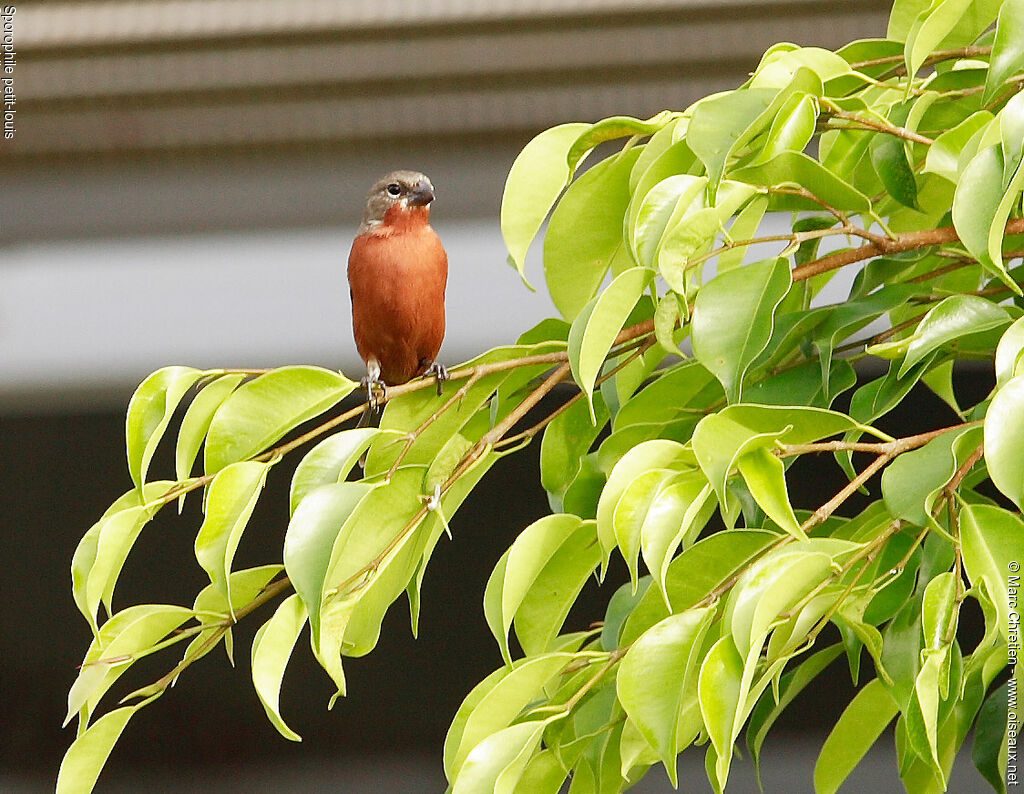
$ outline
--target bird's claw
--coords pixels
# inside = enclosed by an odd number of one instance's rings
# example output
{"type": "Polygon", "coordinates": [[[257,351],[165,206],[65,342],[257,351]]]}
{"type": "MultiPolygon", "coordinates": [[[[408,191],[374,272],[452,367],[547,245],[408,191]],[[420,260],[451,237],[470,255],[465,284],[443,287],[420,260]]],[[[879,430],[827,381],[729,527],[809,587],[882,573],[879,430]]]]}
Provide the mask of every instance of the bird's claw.
{"type": "Polygon", "coordinates": [[[436,381],[437,393],[438,397],[443,395],[443,383],[450,378],[447,368],[443,365],[436,361],[431,363],[426,374],[435,376],[436,381]]]}
{"type": "Polygon", "coordinates": [[[369,374],[360,379],[360,384],[367,394],[367,403],[371,409],[376,410],[386,401],[386,386],[383,380],[378,377],[369,374]]]}

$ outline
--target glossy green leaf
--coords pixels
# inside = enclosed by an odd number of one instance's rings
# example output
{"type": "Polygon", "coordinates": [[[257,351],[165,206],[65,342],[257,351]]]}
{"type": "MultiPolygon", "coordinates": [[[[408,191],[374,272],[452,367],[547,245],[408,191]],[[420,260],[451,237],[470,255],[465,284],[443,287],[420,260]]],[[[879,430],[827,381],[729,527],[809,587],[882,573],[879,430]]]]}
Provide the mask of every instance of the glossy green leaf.
{"type": "Polygon", "coordinates": [[[675,758],[680,748],[676,741],[679,715],[686,692],[695,688],[699,668],[701,643],[714,614],[714,608],[706,607],[667,617],[649,629],[632,644],[621,663],[616,680],[618,698],[627,714],[651,746],[655,748],[673,783],[677,784],[675,758]]]}
{"type": "MultiPolygon", "coordinates": [[[[766,52],[754,73],[750,85],[756,88],[763,87],[781,89],[791,85],[799,76],[800,71],[808,72],[814,75],[819,82],[823,83],[850,72],[850,67],[846,60],[832,51],[817,47],[801,47],[787,43],[780,43],[772,47],[766,52]]],[[[816,96],[821,90],[813,92],[816,96]]]]}
{"type": "Polygon", "coordinates": [[[704,206],[704,195],[708,181],[706,177],[686,174],[674,174],[657,183],[642,197],[634,213],[630,216],[627,231],[634,259],[641,265],[651,268],[656,267],[658,250],[663,237],[671,221],[704,206]]]}
{"type": "Polygon", "coordinates": [[[591,412],[591,418],[596,421],[592,398],[592,392],[607,355],[630,313],[636,305],[652,276],[649,270],[637,267],[627,270],[614,279],[608,287],[582,310],[573,322],[569,338],[569,358],[574,378],[586,395],[591,412]]]}
{"type": "Polygon", "coordinates": [[[976,721],[972,758],[977,769],[997,793],[1006,794],[1007,767],[1008,759],[1008,681],[1004,683],[990,694],[981,708],[976,721]]]}
{"type": "Polygon", "coordinates": [[[628,186],[629,176],[642,148],[635,147],[596,164],[572,183],[561,198],[553,213],[544,238],[544,273],[551,299],[563,317],[572,321],[596,294],[609,270],[616,275],[627,267],[630,262],[628,249],[623,238],[623,220],[630,198],[628,186]]]}
{"type": "Polygon", "coordinates": [[[135,705],[122,707],[109,712],[98,720],[74,741],[64,756],[58,774],[56,789],[56,794],[88,794],[92,791],[96,781],[114,746],[130,719],[139,709],[151,702],[151,698],[135,705]]]}
{"type": "Polygon", "coordinates": [[[776,549],[764,555],[747,568],[731,590],[727,604],[725,618],[737,650],[745,657],[758,638],[763,636],[778,616],[789,609],[807,595],[826,579],[831,571],[832,559],[821,544],[827,539],[816,538],[813,542],[809,541],[776,549]]]}
{"type": "Polygon", "coordinates": [[[484,597],[484,609],[486,621],[499,645],[506,664],[511,664],[511,656],[508,644],[508,633],[516,614],[545,568],[583,525],[583,521],[575,515],[555,514],[540,519],[523,530],[497,564],[488,581],[484,597]]]}
{"type": "Polygon", "coordinates": [[[751,163],[755,165],[767,162],[785,151],[803,151],[814,133],[818,115],[818,106],[816,97],[801,92],[792,94],[784,103],[773,121],[760,152],[751,163]]]}
{"type": "Polygon", "coordinates": [[[525,653],[529,655],[545,652],[555,639],[580,591],[600,561],[600,549],[595,540],[593,523],[588,521],[581,524],[551,558],[537,576],[515,613],[514,624],[516,635],[525,653]]]}
{"type": "Polygon", "coordinates": [[[756,185],[767,186],[794,185],[804,187],[821,200],[838,209],[865,213],[871,211],[871,202],[865,194],[809,156],[801,152],[784,151],[766,163],[737,169],[730,172],[730,178],[756,185]]]}
{"type": "Polygon", "coordinates": [[[344,482],[348,475],[364,452],[381,432],[376,428],[369,427],[344,430],[326,438],[311,449],[299,463],[292,478],[290,490],[290,514],[294,515],[295,510],[304,498],[311,492],[322,485],[344,482]]]}
{"type": "Polygon", "coordinates": [[[1024,66],[1024,2],[1020,0],[1004,0],[999,12],[983,99],[985,103],[990,102],[1001,89],[1005,81],[1024,66]]]}
{"type": "Polygon", "coordinates": [[[1004,638],[1009,638],[1010,606],[1009,577],[1019,575],[1015,566],[1019,566],[1022,546],[1024,542],[1024,522],[1016,515],[998,507],[982,504],[964,504],[960,513],[963,562],[970,582],[975,585],[983,579],[997,611],[1000,632],[1004,638]]]}
{"type": "Polygon", "coordinates": [[[1020,318],[1011,324],[1002,335],[995,351],[995,366],[997,387],[1002,387],[1012,379],[1018,372],[1018,362],[1024,349],[1024,318],[1020,318]]]}
{"type": "MultiPolygon", "coordinates": [[[[199,623],[206,628],[194,637],[185,650],[183,658],[193,662],[216,648],[208,642],[224,621],[230,621],[233,613],[253,601],[263,590],[285,567],[279,564],[270,564],[232,572],[230,576],[230,591],[232,600],[230,605],[221,590],[212,583],[199,592],[193,604],[193,610],[199,623]]],[[[233,664],[233,634],[230,628],[222,635],[229,661],[233,664]]]]}
{"type": "Polygon", "coordinates": [[[747,733],[747,744],[760,781],[760,765],[761,749],[769,731],[782,713],[804,688],[822,673],[842,652],[842,645],[838,643],[818,651],[802,662],[796,669],[782,677],[776,692],[764,691],[751,713],[747,733]]]}
{"type": "Polygon", "coordinates": [[[672,479],[676,472],[671,469],[652,468],[642,473],[631,481],[623,491],[615,506],[612,519],[616,542],[625,560],[630,573],[630,579],[635,589],[639,577],[638,570],[638,562],[641,545],[641,532],[654,499],[668,480],[672,479]]]}
{"type": "Polygon", "coordinates": [[[657,132],[678,116],[670,111],[662,111],[648,119],[643,120],[628,116],[616,116],[605,118],[593,124],[578,137],[567,154],[567,161],[570,171],[574,172],[580,160],[599,144],[624,137],[647,136],[657,132]]]}
{"type": "Polygon", "coordinates": [[[892,135],[875,135],[870,145],[871,158],[876,172],[891,197],[904,206],[918,210],[918,189],[913,170],[907,156],[906,145],[902,139],[892,135]]]}
{"type": "Polygon", "coordinates": [[[206,516],[195,540],[196,559],[209,576],[211,582],[221,590],[230,605],[231,600],[229,575],[234,554],[261,492],[271,464],[251,462],[234,463],[220,471],[210,484],[206,502],[206,516]]]}
{"type": "MultiPolygon", "coordinates": [[[[221,405],[246,376],[239,373],[223,375],[205,386],[192,401],[183,418],[179,430],[176,448],[176,476],[179,481],[189,477],[200,448],[205,438],[214,415],[221,405]]],[[[180,499],[183,503],[184,494],[180,499]]]]}
{"type": "Polygon", "coordinates": [[[79,673],[68,693],[68,708],[65,720],[65,726],[77,713],[80,721],[80,732],[85,728],[101,698],[118,679],[134,662],[154,652],[161,641],[193,616],[193,611],[183,607],[157,604],[147,604],[129,607],[114,615],[101,627],[91,643],[82,662],[79,673]]]}
{"type": "Polygon", "coordinates": [[[616,463],[609,474],[608,481],[601,493],[597,511],[597,534],[602,554],[602,577],[606,571],[611,552],[616,547],[615,514],[619,501],[628,487],[639,476],[650,469],[687,468],[689,463],[686,452],[680,443],[666,439],[654,439],[634,446],[616,463]]]}
{"type": "Polygon", "coordinates": [[[918,23],[912,25],[908,33],[906,44],[906,60],[907,70],[910,75],[916,75],[926,59],[955,27],[970,5],[973,0],[934,0],[925,15],[920,16],[918,23]]]}
{"type": "Polygon", "coordinates": [[[961,173],[954,196],[952,219],[958,235],[971,254],[989,271],[1008,282],[1013,282],[1006,273],[999,248],[1002,240],[1003,230],[1010,208],[1008,204],[1004,204],[1004,190],[1002,186],[1003,158],[999,145],[992,145],[980,150],[970,161],[961,173]]]}
{"type": "Polygon", "coordinates": [[[1004,494],[1020,507],[1024,504],[1024,415],[1024,377],[1016,376],[1007,381],[995,394],[985,416],[984,431],[985,459],[992,482],[1004,494]]]}
{"type": "Polygon", "coordinates": [[[542,132],[527,144],[514,161],[507,177],[502,198],[500,221],[503,236],[510,260],[528,286],[524,270],[526,253],[550,210],[572,176],[567,160],[568,153],[580,136],[592,126],[585,123],[571,123],[557,126],[542,132]]]}
{"type": "Polygon", "coordinates": [[[719,496],[719,500],[724,506],[730,502],[725,482],[735,467],[740,456],[757,447],[773,448],[778,444],[804,444],[854,429],[868,431],[868,428],[837,412],[814,408],[736,404],[701,419],[694,431],[692,442],[695,457],[719,496]]]}
{"type": "Polygon", "coordinates": [[[898,712],[898,708],[879,679],[874,679],[862,688],[848,705],[830,733],[817,759],[814,772],[815,791],[819,794],[834,794],[840,787],[898,712]]]}
{"type": "Polygon", "coordinates": [[[271,722],[281,735],[292,741],[301,741],[301,737],[287,726],[280,714],[279,707],[280,690],[285,670],[298,636],[306,622],[307,616],[305,607],[297,594],[293,594],[283,601],[270,619],[257,632],[252,643],[251,664],[253,683],[258,696],[271,722]]]}
{"type": "Polygon", "coordinates": [[[208,474],[216,473],[229,464],[245,460],[261,452],[292,429],[336,405],[354,389],[356,384],[338,373],[316,367],[290,366],[273,370],[242,385],[227,398],[213,417],[205,446],[205,469],[208,474]]]}
{"type": "MultiPolygon", "coordinates": [[[[765,195],[758,195],[749,201],[738,214],[729,228],[729,236],[733,242],[755,238],[769,204],[769,197],[765,195]]],[[[748,246],[738,246],[718,254],[717,260],[719,273],[741,266],[748,251],[748,246]]]]}
{"type": "Polygon", "coordinates": [[[102,600],[110,615],[113,591],[125,561],[141,530],[163,504],[158,499],[174,485],[168,481],[146,483],[141,492],[135,489],[119,497],[84,535],[74,553],[71,564],[72,592],[76,605],[89,623],[95,635],[97,630],[96,615],[97,609],[102,600]]]}
{"type": "Polygon", "coordinates": [[[649,588],[626,620],[621,632],[620,643],[625,646],[649,628],[670,614],[680,612],[698,603],[730,577],[782,537],[774,532],[747,529],[718,531],[700,540],[684,551],[669,565],[665,583],[667,598],[656,588],[649,588]]]}
{"type": "Polygon", "coordinates": [[[736,459],[737,467],[753,497],[764,512],[777,524],[797,539],[807,539],[790,504],[785,477],[785,467],[781,459],[764,447],[756,447],[736,459]]]}
{"type": "Polygon", "coordinates": [[[486,738],[471,751],[452,782],[452,794],[476,794],[480,792],[512,792],[530,757],[539,744],[545,727],[546,721],[532,721],[509,726],[486,738]]]}
{"type": "Polygon", "coordinates": [[[757,189],[744,183],[731,180],[725,180],[718,186],[714,206],[701,206],[703,202],[686,207],[677,207],[670,218],[657,247],[656,256],[658,271],[673,290],[681,294],[686,292],[686,276],[690,267],[690,257],[709,248],[718,234],[724,231],[724,224],[740,207],[757,194],[757,189]]]}
{"type": "Polygon", "coordinates": [[[791,286],[791,274],[785,259],[779,258],[745,266],[719,275],[700,290],[696,299],[691,324],[692,341],[696,358],[722,382],[730,403],[738,402],[742,393],[743,377],[754,359],[764,350],[772,334],[775,310],[791,286]]]}
{"type": "Polygon", "coordinates": [[[700,470],[689,470],[681,472],[664,482],[652,499],[646,512],[640,532],[641,552],[645,564],[657,582],[665,598],[666,604],[670,603],[666,583],[670,563],[677,548],[681,545],[687,549],[707,523],[717,506],[713,490],[700,470]]]}
{"type": "Polygon", "coordinates": [[[886,506],[892,516],[906,520],[918,526],[932,525],[937,531],[944,531],[931,516],[933,508],[943,489],[960,466],[981,442],[982,431],[978,426],[941,435],[919,449],[903,453],[884,470],[881,481],[881,487],[886,506]]]}
{"type": "Polygon", "coordinates": [[[715,773],[719,790],[725,789],[735,737],[734,728],[737,712],[742,708],[741,697],[741,685],[744,663],[730,636],[726,635],[719,639],[704,658],[700,671],[698,683],[698,692],[701,714],[717,758],[715,773]]]}
{"type": "Polygon", "coordinates": [[[753,123],[759,120],[778,93],[769,88],[730,91],[704,100],[695,106],[687,134],[687,142],[706,167],[710,184],[716,187],[724,172],[727,160],[753,123]]]}
{"type": "Polygon", "coordinates": [[[141,488],[145,481],[150,461],[162,436],[183,396],[203,375],[202,371],[190,367],[173,366],[163,368],[148,376],[136,390],[129,403],[126,419],[126,441],[129,472],[137,488],[141,488]]]}
{"type": "Polygon", "coordinates": [[[594,395],[594,409],[596,421],[591,420],[589,409],[585,401],[578,400],[552,421],[544,431],[540,453],[541,484],[550,493],[561,495],[580,471],[583,458],[608,420],[609,413],[603,398],[599,393],[594,395]]]}
{"type": "Polygon", "coordinates": [[[964,148],[976,133],[992,121],[993,115],[987,111],[978,111],[951,129],[943,131],[929,147],[923,171],[937,174],[956,185],[959,176],[959,161],[964,148]]]}

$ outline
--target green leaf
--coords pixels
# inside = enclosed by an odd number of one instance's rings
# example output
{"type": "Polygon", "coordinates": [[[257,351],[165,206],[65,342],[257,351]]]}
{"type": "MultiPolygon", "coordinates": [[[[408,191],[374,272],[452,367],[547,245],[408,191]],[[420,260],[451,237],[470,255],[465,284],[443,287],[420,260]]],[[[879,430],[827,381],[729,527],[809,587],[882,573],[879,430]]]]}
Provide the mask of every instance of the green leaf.
{"type": "Polygon", "coordinates": [[[784,151],[767,163],[739,168],[730,172],[730,178],[748,183],[767,187],[786,185],[794,185],[806,188],[818,198],[837,209],[866,213],[871,211],[871,203],[866,195],[815,160],[802,152],[784,151]]]}
{"type": "Polygon", "coordinates": [[[726,485],[727,478],[734,469],[740,456],[757,447],[772,448],[779,444],[804,444],[854,429],[875,432],[844,415],[824,409],[738,404],[726,408],[701,420],[694,431],[692,441],[694,455],[716,491],[723,506],[727,506],[729,501],[726,485]]]}
{"type": "Polygon", "coordinates": [[[510,261],[528,286],[524,271],[526,253],[549,211],[573,174],[567,162],[568,152],[583,133],[593,126],[584,122],[560,125],[542,132],[527,144],[514,161],[507,178],[502,198],[500,222],[510,261]]]}
{"type": "Polygon", "coordinates": [[[687,133],[687,141],[694,152],[706,166],[712,193],[709,199],[714,200],[713,193],[725,170],[727,160],[743,139],[747,137],[748,130],[762,115],[776,97],[778,91],[768,88],[735,90],[705,99],[695,106],[687,133]]]}
{"type": "Polygon", "coordinates": [[[605,290],[585,306],[573,322],[569,338],[569,358],[574,378],[585,393],[590,406],[592,420],[597,421],[593,406],[592,391],[610,348],[652,277],[650,270],[638,267],[629,269],[617,276],[605,290]]]}
{"type": "Polygon", "coordinates": [[[1000,9],[997,22],[995,39],[993,43],[986,83],[982,101],[987,105],[1002,88],[1005,81],[1024,66],[1024,0],[1005,0],[1000,9]]]}
{"type": "Polygon", "coordinates": [[[652,583],[650,575],[640,578],[635,592],[631,583],[625,583],[618,588],[609,600],[601,633],[601,647],[607,651],[613,651],[619,647],[619,638],[626,620],[644,596],[652,583]]]}
{"type": "Polygon", "coordinates": [[[606,118],[593,124],[577,138],[568,152],[567,160],[571,172],[575,172],[576,166],[590,151],[601,143],[625,137],[648,136],[660,130],[679,115],[670,111],[662,111],[648,119],[642,120],[628,116],[615,116],[606,118]]]}
{"type": "Polygon", "coordinates": [[[175,484],[168,481],[146,483],[141,492],[135,488],[118,498],[93,526],[83,536],[73,556],[71,565],[73,598],[95,634],[97,630],[96,611],[102,600],[109,615],[112,611],[111,604],[114,587],[129,553],[141,530],[163,504],[157,500],[175,484]]]}
{"type": "Polygon", "coordinates": [[[591,419],[589,409],[585,401],[578,400],[555,418],[544,431],[540,453],[541,484],[549,493],[563,495],[566,489],[580,471],[583,459],[608,420],[609,413],[603,398],[598,392],[594,399],[594,409],[597,422],[591,419]]]}
{"type": "Polygon", "coordinates": [[[114,746],[130,719],[137,711],[156,698],[151,698],[135,705],[122,707],[110,712],[99,719],[74,741],[62,760],[56,785],[56,794],[88,794],[92,791],[98,777],[114,746]]]}
{"type": "Polygon", "coordinates": [[[445,773],[449,781],[454,780],[470,751],[485,739],[510,724],[530,704],[536,702],[543,690],[573,659],[572,653],[555,653],[529,659],[518,660],[509,668],[499,668],[474,687],[461,704],[453,720],[445,739],[443,756],[445,773]]]}
{"type": "Polygon", "coordinates": [[[778,258],[745,266],[719,275],[702,288],[696,298],[691,327],[693,346],[696,357],[723,384],[730,403],[738,402],[741,396],[743,376],[756,357],[765,349],[772,334],[775,310],[791,287],[791,274],[785,259],[778,258]]]}
{"type": "Polygon", "coordinates": [[[906,42],[906,63],[908,73],[912,76],[916,75],[926,59],[955,27],[971,4],[972,0],[934,0],[926,13],[919,16],[919,22],[912,25],[909,31],[906,42]]]}
{"type": "Polygon", "coordinates": [[[101,627],[87,650],[78,675],[68,692],[68,707],[65,725],[78,713],[80,720],[80,732],[85,728],[101,698],[118,679],[136,661],[154,652],[161,641],[193,616],[193,611],[179,606],[152,604],[131,606],[116,614],[101,627]]]}
{"type": "Polygon", "coordinates": [[[625,622],[621,633],[620,644],[629,644],[650,627],[670,614],[690,608],[704,598],[766,548],[780,539],[780,535],[768,530],[721,530],[699,541],[681,553],[669,566],[665,582],[666,597],[655,588],[649,588],[625,622]]]}
{"type": "Polygon", "coordinates": [[[205,448],[205,470],[209,475],[218,472],[229,464],[245,460],[262,451],[297,426],[336,405],[354,389],[356,384],[338,373],[317,367],[291,366],[273,370],[242,385],[227,398],[216,413],[210,425],[205,448]]]}
{"type": "Polygon", "coordinates": [[[1005,682],[986,698],[975,723],[975,732],[972,756],[975,766],[985,779],[998,794],[1006,794],[1008,750],[1008,682],[1005,682]]]}
{"type": "Polygon", "coordinates": [[[761,749],[769,731],[782,713],[807,685],[817,677],[841,654],[843,649],[841,644],[837,643],[817,652],[802,662],[796,669],[782,677],[777,692],[767,691],[760,697],[750,716],[747,733],[747,744],[760,782],[760,763],[761,749]]]}
{"type": "MultiPolygon", "coordinates": [[[[729,237],[734,241],[748,240],[755,237],[766,212],[770,198],[766,195],[759,195],[751,199],[738,214],[729,228],[729,237]]],[[[743,262],[748,250],[748,246],[738,246],[727,251],[720,253],[717,258],[719,273],[739,267],[743,262]]]]}
{"type": "Polygon", "coordinates": [[[664,483],[654,496],[646,512],[640,532],[641,552],[645,563],[657,582],[668,605],[669,601],[666,580],[675,550],[681,545],[686,549],[703,529],[717,506],[713,490],[701,471],[693,470],[680,472],[664,483]]]}
{"type": "Polygon", "coordinates": [[[679,714],[688,691],[695,691],[702,640],[715,613],[714,608],[706,607],[665,618],[643,634],[632,644],[621,662],[616,680],[618,698],[627,714],[650,745],[655,748],[675,787],[677,781],[675,758],[680,748],[676,742],[679,714]]]}
{"type": "Polygon", "coordinates": [[[601,493],[597,511],[597,534],[602,555],[602,578],[606,571],[611,554],[617,543],[615,524],[615,515],[619,501],[630,484],[643,473],[652,469],[672,469],[686,467],[690,462],[682,445],[677,442],[666,439],[653,439],[634,446],[616,462],[609,475],[608,481],[601,493]]]}
{"type": "Polygon", "coordinates": [[[928,9],[933,0],[895,0],[890,15],[886,38],[895,41],[905,42],[912,27],[922,12],[928,9]]]}
{"type": "Polygon", "coordinates": [[[301,741],[301,737],[287,726],[280,714],[279,707],[280,690],[285,669],[299,635],[307,619],[306,609],[298,595],[294,593],[280,604],[272,617],[257,631],[252,644],[251,662],[252,676],[255,689],[270,721],[282,736],[292,741],[301,741]]]}
{"type": "Polygon", "coordinates": [[[734,729],[737,712],[742,708],[741,697],[741,682],[743,675],[744,663],[730,636],[726,634],[717,641],[705,657],[701,667],[698,683],[698,694],[701,713],[717,759],[715,770],[719,790],[725,789],[735,737],[734,729]]]}
{"type": "Polygon", "coordinates": [[[376,428],[369,427],[345,430],[328,437],[312,448],[303,458],[298,465],[292,479],[290,491],[290,514],[294,515],[295,510],[305,497],[315,489],[323,485],[344,482],[350,472],[361,456],[381,432],[376,428]]]}
{"type": "MultiPolygon", "coordinates": [[[[763,637],[779,615],[787,611],[827,579],[831,571],[832,558],[823,543],[837,544],[843,542],[817,538],[811,541],[779,548],[766,553],[746,569],[730,592],[726,607],[725,619],[738,652],[743,656],[750,652],[759,637],[763,637]]],[[[846,543],[847,548],[856,545],[846,543]]]]}
{"type": "MultiPolygon", "coordinates": [[[[958,235],[971,254],[990,272],[998,276],[1007,284],[1015,284],[1006,272],[1000,250],[1003,231],[1010,209],[1010,202],[1005,202],[1002,181],[1004,161],[999,145],[992,145],[980,150],[961,172],[954,196],[952,218],[958,235]]],[[[1009,189],[1005,195],[1012,197],[1009,189]]]]}
{"type": "Polygon", "coordinates": [[[937,174],[956,185],[959,177],[959,161],[967,143],[995,117],[988,111],[977,111],[954,127],[941,133],[929,147],[923,171],[937,174]]]}
{"type": "Polygon", "coordinates": [[[860,690],[844,711],[830,733],[815,764],[814,782],[816,794],[834,794],[864,756],[898,712],[898,708],[879,679],[874,679],[860,690]]]}
{"type": "Polygon", "coordinates": [[[203,375],[202,371],[190,367],[173,366],[160,369],[148,376],[136,390],[129,403],[126,418],[126,441],[129,472],[136,487],[140,489],[145,480],[149,464],[161,438],[183,396],[203,375]]]}
{"type": "MultiPolygon", "coordinates": [[[[201,590],[194,601],[193,608],[196,618],[205,629],[194,637],[185,650],[183,658],[194,662],[211,651],[217,646],[207,643],[219,628],[222,621],[229,621],[234,611],[247,605],[257,597],[274,577],[283,571],[284,565],[272,564],[232,572],[230,576],[230,589],[232,600],[229,605],[224,595],[216,585],[210,584],[201,590]]],[[[223,635],[227,655],[233,666],[233,636],[230,628],[223,635]]]]}
{"type": "Polygon", "coordinates": [[[682,216],[693,210],[704,206],[704,196],[708,181],[706,177],[686,174],[675,174],[664,179],[655,185],[642,197],[635,212],[629,216],[627,231],[633,257],[641,265],[651,268],[656,266],[659,247],[666,230],[673,218],[682,216]]]}
{"type": "Polygon", "coordinates": [[[790,504],[785,477],[785,466],[780,458],[764,447],[757,447],[737,458],[737,467],[753,497],[764,512],[778,525],[799,540],[807,539],[790,504]]]}
{"type": "MultiPolygon", "coordinates": [[[[176,476],[179,481],[190,477],[192,468],[201,446],[205,438],[214,415],[224,401],[244,379],[244,374],[237,373],[222,376],[205,386],[193,400],[183,417],[179,430],[176,448],[176,476]]],[[[185,495],[183,494],[178,504],[183,504],[185,495]]]]}
{"type": "Polygon", "coordinates": [[[886,506],[892,516],[906,520],[918,526],[931,526],[939,532],[945,532],[931,515],[937,499],[958,468],[974,451],[981,442],[981,428],[974,427],[941,435],[919,449],[903,453],[884,470],[881,481],[881,487],[886,506]]]}
{"type": "Polygon", "coordinates": [[[499,645],[506,664],[512,664],[508,643],[508,633],[517,612],[547,566],[584,524],[577,515],[557,514],[541,518],[523,530],[499,561],[489,579],[485,590],[484,607],[486,621],[499,645]]]}
{"type": "Polygon", "coordinates": [[[1001,388],[1017,374],[1018,361],[1024,348],[1024,316],[1011,324],[1003,334],[997,346],[995,354],[995,366],[997,387],[1001,388]]]}
{"type": "Polygon", "coordinates": [[[600,550],[594,536],[594,524],[588,521],[582,523],[551,558],[538,575],[516,611],[514,621],[515,631],[524,652],[530,656],[548,650],[555,639],[580,591],[600,561],[600,550]]]}
{"type": "Polygon", "coordinates": [[[612,521],[616,542],[625,560],[630,573],[630,579],[635,589],[639,577],[638,570],[638,561],[641,545],[641,531],[654,499],[661,490],[666,481],[672,479],[676,472],[670,469],[653,468],[643,472],[629,483],[618,499],[613,512],[612,521]]]}
{"type": "Polygon", "coordinates": [[[1015,376],[997,390],[985,415],[984,432],[985,458],[991,480],[996,487],[1019,507],[1024,505],[1024,410],[1024,376],[1015,376]]]}
{"type": "Polygon", "coordinates": [[[756,165],[767,162],[785,151],[803,151],[815,130],[819,110],[816,97],[806,93],[800,92],[791,95],[782,105],[770,128],[759,154],[757,154],[751,164],[756,165]]]}
{"type": "Polygon", "coordinates": [[[532,721],[509,726],[488,737],[472,749],[452,783],[452,794],[476,794],[480,792],[512,792],[530,757],[539,745],[547,721],[532,721]]]}
{"type": "Polygon", "coordinates": [[[1024,522],[1016,515],[998,507],[982,504],[963,504],[960,515],[963,562],[970,582],[975,586],[983,579],[998,613],[1000,634],[1009,642],[1010,612],[1010,576],[1016,576],[1024,537],[1024,522]]]}
{"type": "Polygon", "coordinates": [[[195,541],[195,556],[200,565],[208,574],[212,583],[220,589],[227,601],[231,604],[230,577],[231,564],[239,542],[261,492],[271,464],[248,461],[229,465],[215,476],[209,487],[206,503],[206,515],[195,541]]]}
{"type": "Polygon", "coordinates": [[[872,162],[878,176],[891,197],[901,204],[912,209],[918,209],[918,191],[913,170],[907,156],[906,146],[903,139],[891,135],[880,134],[873,137],[870,147],[872,162]]]}
{"type": "Polygon", "coordinates": [[[616,275],[629,265],[629,253],[623,238],[623,220],[630,198],[628,182],[630,173],[643,147],[635,147],[597,163],[569,186],[552,214],[544,239],[544,272],[551,298],[559,312],[568,320],[573,320],[596,294],[610,268],[616,275]]]}

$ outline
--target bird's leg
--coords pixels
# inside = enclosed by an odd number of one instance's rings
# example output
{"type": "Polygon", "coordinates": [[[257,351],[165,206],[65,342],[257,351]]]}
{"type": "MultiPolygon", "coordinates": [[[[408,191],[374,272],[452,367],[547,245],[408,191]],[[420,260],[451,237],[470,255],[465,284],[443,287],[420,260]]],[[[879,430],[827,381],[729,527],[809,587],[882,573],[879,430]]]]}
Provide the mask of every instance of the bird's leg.
{"type": "Polygon", "coordinates": [[[377,411],[386,398],[386,385],[380,377],[381,371],[379,361],[372,357],[366,361],[367,370],[367,374],[361,379],[360,383],[367,393],[367,405],[372,411],[377,411]]]}
{"type": "Polygon", "coordinates": [[[432,375],[435,377],[437,386],[437,395],[442,397],[443,391],[443,382],[449,379],[449,374],[447,369],[437,361],[432,361],[424,375],[432,375]]]}

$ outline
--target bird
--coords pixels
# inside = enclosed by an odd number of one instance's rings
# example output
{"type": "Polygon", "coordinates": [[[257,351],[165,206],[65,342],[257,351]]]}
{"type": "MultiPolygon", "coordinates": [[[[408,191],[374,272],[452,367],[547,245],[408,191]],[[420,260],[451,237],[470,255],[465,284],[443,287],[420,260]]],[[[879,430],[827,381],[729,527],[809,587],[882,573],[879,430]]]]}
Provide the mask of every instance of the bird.
{"type": "Polygon", "coordinates": [[[378,179],[368,193],[362,220],[351,247],[347,269],[352,307],[353,333],[358,351],[366,367],[366,376],[362,382],[369,396],[368,405],[375,408],[388,386],[398,385],[425,374],[434,375],[439,395],[448,372],[436,359],[445,335],[445,297],[448,269],[447,253],[440,239],[429,223],[430,206],[435,197],[433,184],[425,174],[409,170],[395,170],[378,179]]]}

